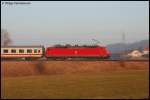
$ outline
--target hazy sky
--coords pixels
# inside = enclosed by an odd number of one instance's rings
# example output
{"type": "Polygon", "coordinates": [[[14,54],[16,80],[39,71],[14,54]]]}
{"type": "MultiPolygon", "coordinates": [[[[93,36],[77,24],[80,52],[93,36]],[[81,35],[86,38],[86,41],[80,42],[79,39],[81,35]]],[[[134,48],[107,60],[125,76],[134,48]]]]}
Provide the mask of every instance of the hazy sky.
{"type": "Polygon", "coordinates": [[[1,3],[1,28],[7,29],[11,36],[15,45],[35,45],[39,44],[43,45],[60,44],[66,43],[77,44],[92,44],[96,43],[91,39],[93,38],[98,40],[105,45],[113,43],[121,42],[122,38],[122,34],[125,33],[127,42],[132,42],[141,40],[145,39],[149,39],[149,2],[147,1],[108,1],[42,1],[31,1],[30,4],[16,4],[11,0],[12,5],[6,3],[6,1],[1,3]]]}

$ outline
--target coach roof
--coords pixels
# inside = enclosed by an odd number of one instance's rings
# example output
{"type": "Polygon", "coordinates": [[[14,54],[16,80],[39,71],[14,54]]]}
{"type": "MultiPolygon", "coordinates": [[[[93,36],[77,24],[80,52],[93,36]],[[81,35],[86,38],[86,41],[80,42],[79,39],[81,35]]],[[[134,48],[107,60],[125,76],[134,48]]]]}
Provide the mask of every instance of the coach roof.
{"type": "Polygon", "coordinates": [[[32,45],[28,46],[1,46],[1,48],[41,48],[45,46],[39,45],[40,46],[35,45],[31,46],[32,45]]]}

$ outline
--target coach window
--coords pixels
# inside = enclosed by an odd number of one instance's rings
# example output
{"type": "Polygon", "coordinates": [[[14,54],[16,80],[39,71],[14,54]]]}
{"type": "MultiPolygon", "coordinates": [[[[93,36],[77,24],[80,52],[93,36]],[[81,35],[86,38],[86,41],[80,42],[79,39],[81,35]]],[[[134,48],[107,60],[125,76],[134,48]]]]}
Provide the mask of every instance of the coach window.
{"type": "Polygon", "coordinates": [[[37,53],[37,49],[34,49],[34,53],[37,53]]]}
{"type": "Polygon", "coordinates": [[[8,53],[8,50],[6,49],[3,50],[4,53],[8,53]]]}
{"type": "Polygon", "coordinates": [[[16,51],[17,50],[13,49],[12,48],[11,53],[16,53],[16,51]]]}
{"type": "Polygon", "coordinates": [[[40,50],[38,50],[38,53],[40,53],[40,50]]]}
{"type": "Polygon", "coordinates": [[[32,53],[32,49],[27,49],[27,53],[32,53]]]}
{"type": "Polygon", "coordinates": [[[24,50],[23,49],[19,49],[19,53],[24,53],[24,50]]]}

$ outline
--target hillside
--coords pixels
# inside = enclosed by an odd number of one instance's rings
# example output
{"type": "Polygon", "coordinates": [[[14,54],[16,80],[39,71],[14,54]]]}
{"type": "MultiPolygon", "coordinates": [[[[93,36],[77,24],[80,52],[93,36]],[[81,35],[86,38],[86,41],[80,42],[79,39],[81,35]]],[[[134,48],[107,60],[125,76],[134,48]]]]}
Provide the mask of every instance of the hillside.
{"type": "Polygon", "coordinates": [[[130,50],[137,49],[141,50],[147,46],[149,47],[149,40],[144,40],[140,41],[128,44],[118,43],[107,45],[108,49],[111,51],[109,52],[116,54],[117,53],[121,53],[125,51],[126,49],[126,51],[130,50]]]}

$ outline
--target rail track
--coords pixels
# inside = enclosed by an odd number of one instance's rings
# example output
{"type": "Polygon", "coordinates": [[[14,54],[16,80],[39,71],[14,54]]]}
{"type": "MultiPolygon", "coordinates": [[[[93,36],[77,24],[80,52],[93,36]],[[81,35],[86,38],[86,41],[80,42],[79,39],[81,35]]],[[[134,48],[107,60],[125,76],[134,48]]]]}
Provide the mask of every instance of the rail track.
{"type": "Polygon", "coordinates": [[[55,60],[51,59],[47,59],[33,60],[2,60],[1,58],[1,62],[5,62],[9,61],[7,62],[12,61],[12,62],[15,61],[35,61],[33,62],[42,61],[102,61],[111,62],[111,61],[115,62],[113,61],[117,62],[118,60],[118,62],[122,61],[127,62],[134,62],[132,61],[137,62],[149,62],[149,59],[85,59],[87,60],[83,59],[77,59],[65,60],[59,59],[55,60]]]}

